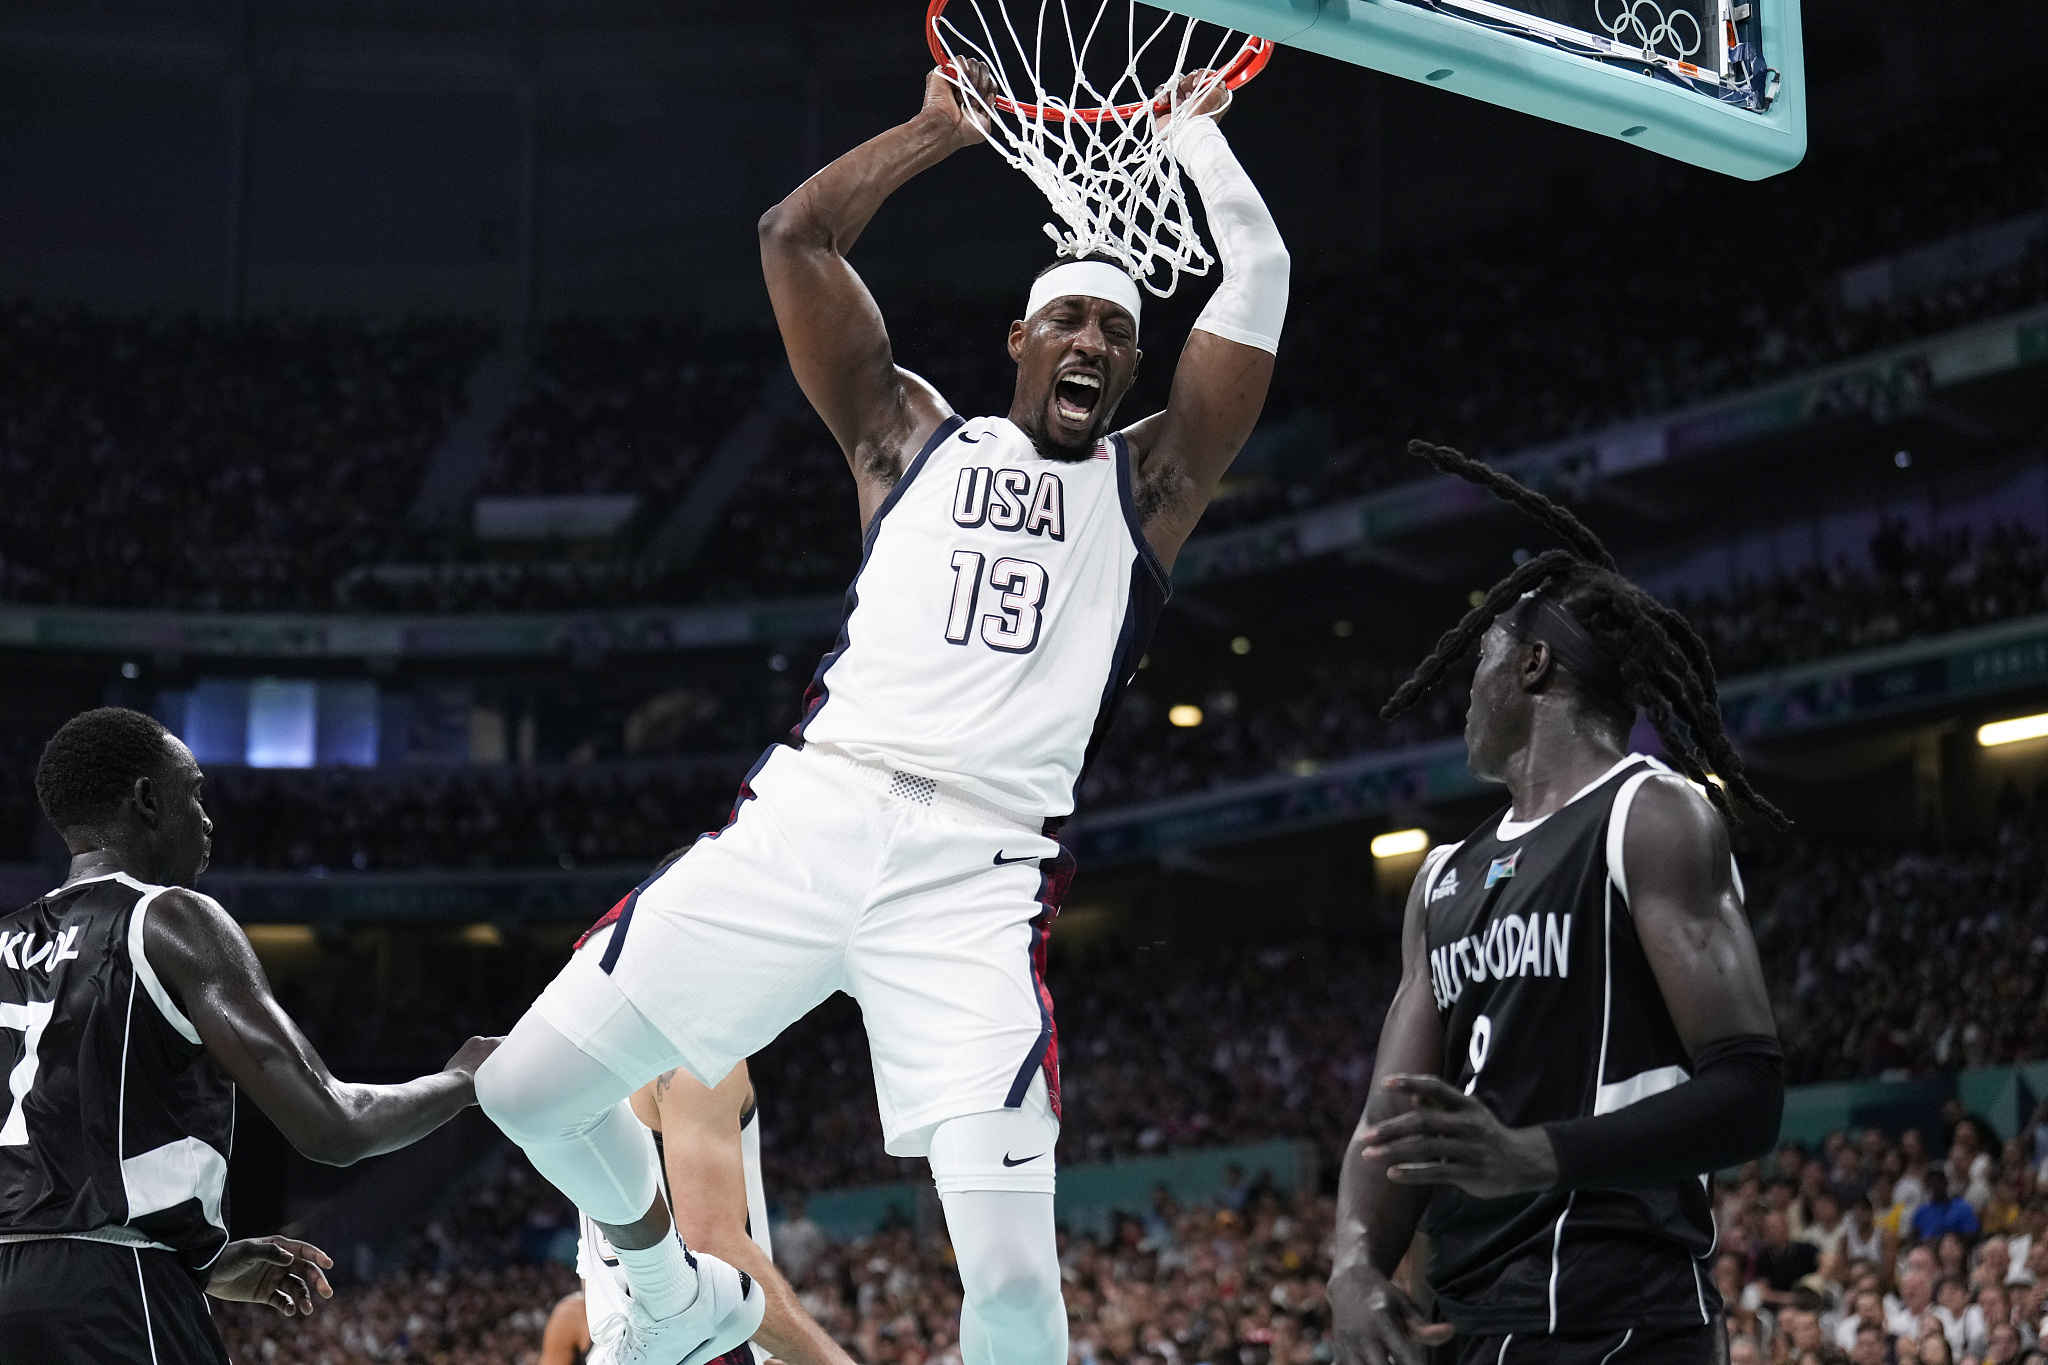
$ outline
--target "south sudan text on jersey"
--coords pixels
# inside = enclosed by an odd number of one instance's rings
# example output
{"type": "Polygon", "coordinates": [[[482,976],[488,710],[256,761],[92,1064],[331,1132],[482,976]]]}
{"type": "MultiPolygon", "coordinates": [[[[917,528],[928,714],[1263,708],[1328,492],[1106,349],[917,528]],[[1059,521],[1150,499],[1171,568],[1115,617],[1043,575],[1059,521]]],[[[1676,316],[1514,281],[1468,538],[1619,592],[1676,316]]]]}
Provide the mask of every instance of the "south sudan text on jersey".
{"type": "Polygon", "coordinates": [[[1487,923],[1483,933],[1467,935],[1430,951],[1429,958],[1433,991],[1439,1011],[1451,1008],[1469,983],[1518,977],[1568,977],[1573,917],[1572,913],[1532,912],[1526,917],[1511,912],[1487,923]]]}

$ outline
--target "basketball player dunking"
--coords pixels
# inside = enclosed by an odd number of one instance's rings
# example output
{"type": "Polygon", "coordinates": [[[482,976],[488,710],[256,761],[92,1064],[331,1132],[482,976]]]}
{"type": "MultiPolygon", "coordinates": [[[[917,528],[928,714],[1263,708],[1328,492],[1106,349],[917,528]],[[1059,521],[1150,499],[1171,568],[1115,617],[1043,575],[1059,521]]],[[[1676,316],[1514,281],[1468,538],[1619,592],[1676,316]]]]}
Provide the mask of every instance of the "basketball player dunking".
{"type": "Polygon", "coordinates": [[[643,1082],[679,1064],[709,1085],[837,989],[862,1003],[887,1151],[930,1158],[964,1289],[960,1348],[967,1365],[1063,1365],[1068,1347],[1052,1209],[1059,1075],[1050,997],[1041,978],[1046,933],[1072,866],[1048,832],[1073,809],[1074,790],[1167,593],[1167,569],[1262,410],[1285,308],[1289,260],[1270,216],[1215,124],[1229,96],[1214,90],[1165,123],[1216,235],[1224,277],[1183,348],[1167,410],[1117,432],[1112,419],[1139,366],[1140,288],[1118,267],[1088,260],[1060,262],[1039,277],[1007,343],[1019,371],[1009,415],[962,420],[926,382],[894,365],[885,324],[845,254],[894,189],[984,135],[936,72],[919,116],[840,157],[765,216],[760,231],[765,274],[795,376],[847,455],[857,486],[866,547],[837,646],[823,659],[792,740],[771,750],[744,784],[732,823],[641,887],[552,983],[477,1078],[481,1103],[548,1177],[602,1225],[634,1289],[627,1339],[594,1359],[698,1363],[748,1336],[760,1319],[714,1266],[707,1309],[657,1190],[652,1140],[622,1101],[643,1082]]]}
{"type": "Polygon", "coordinates": [[[1719,1299],[1706,1265],[1715,1241],[1707,1174],[1769,1150],[1783,1109],[1782,1058],[1724,822],[1731,794],[1778,825],[1784,818],[1754,791],[1723,731],[1708,654],[1684,619],[1621,577],[1601,543],[1564,509],[1475,460],[1419,442],[1410,449],[1528,511],[1573,547],[1530,558],[1454,628],[1385,709],[1405,710],[1478,640],[1481,645],[1465,732],[1474,773],[1507,786],[1512,803],[1458,844],[1433,849],[1412,886],[1403,935],[1404,976],[1379,1044],[1374,1090],[1342,1170],[1331,1298],[1341,1365],[1421,1364],[1425,1347],[1456,1338],[1460,1365],[1707,1365],[1721,1329],[1719,1299]],[[1427,1279],[1443,1321],[1432,1324],[1390,1280],[1421,1222],[1429,1240],[1427,1279]],[[1626,750],[1640,707],[1693,787],[1659,762],[1626,750]]]}
{"type": "Polygon", "coordinates": [[[396,1086],[340,1083],[277,1003],[245,934],[214,900],[187,889],[207,864],[212,826],[201,804],[202,775],[189,750],[150,716],[108,707],[73,717],[48,743],[35,776],[39,801],[73,854],[67,881],[38,901],[0,917],[0,1072],[11,1079],[0,1095],[0,1361],[55,1365],[150,1362],[154,1365],[226,1365],[227,1355],[202,1293],[309,1313],[331,1261],[315,1247],[283,1237],[229,1241],[224,1199],[238,1085],[305,1156],[340,1166],[417,1141],[473,1102],[472,1074],[496,1040],[471,1039],[441,1072],[396,1086]]]}

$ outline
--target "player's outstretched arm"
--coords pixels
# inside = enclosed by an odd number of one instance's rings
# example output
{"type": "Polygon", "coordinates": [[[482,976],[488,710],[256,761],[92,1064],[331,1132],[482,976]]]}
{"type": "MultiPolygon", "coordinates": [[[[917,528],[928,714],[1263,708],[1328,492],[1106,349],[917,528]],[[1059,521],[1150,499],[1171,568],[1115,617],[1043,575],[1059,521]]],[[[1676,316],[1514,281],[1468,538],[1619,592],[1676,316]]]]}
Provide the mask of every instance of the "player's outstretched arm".
{"type": "Polygon", "coordinates": [[[911,178],[982,138],[982,129],[963,107],[945,77],[935,70],[927,78],[923,108],[917,116],[845,153],[764,214],[759,229],[764,275],[793,372],[806,396],[843,449],[858,481],[864,527],[917,449],[951,410],[927,383],[895,365],[885,324],[874,300],[845,257],[882,203],[911,178]]]}
{"type": "Polygon", "coordinates": [[[1483,1104],[1431,1076],[1393,1077],[1392,1084],[1416,1098],[1418,1109],[1372,1128],[1365,1153],[1391,1162],[1390,1178],[1420,1184],[1450,1183],[1481,1199],[1555,1187],[1627,1188],[1695,1177],[1763,1155],[1775,1142],[1784,1102],[1782,1054],[1754,941],[1737,890],[1727,828],[1718,812],[1674,776],[1647,780],[1636,795],[1623,840],[1621,890],[1666,1006],[1692,1062],[1689,1080],[1613,1112],[1519,1129],[1506,1128],[1483,1104]]]}
{"type": "MultiPolygon", "coordinates": [[[[1226,470],[1253,432],[1266,399],[1288,298],[1291,262],[1280,233],[1260,194],[1237,161],[1217,123],[1230,101],[1229,91],[1217,86],[1204,94],[1168,126],[1182,167],[1200,194],[1222,265],[1222,278],[1189,337],[1178,362],[1167,408],[1126,431],[1137,463],[1140,512],[1149,542],[1164,564],[1170,565],[1209,503],[1226,470]]],[[[1192,76],[1183,78],[1181,97],[1192,93],[1192,76]]]]}
{"type": "Polygon", "coordinates": [[[339,1082],[276,1000],[248,939],[230,916],[211,897],[172,888],[153,901],[145,923],[144,950],[149,964],[198,1034],[210,1055],[305,1157],[327,1164],[344,1165],[411,1144],[475,1103],[473,1076],[499,1040],[471,1038],[440,1072],[398,1085],[367,1085],[339,1082]]]}
{"type": "Polygon", "coordinates": [[[754,1095],[744,1061],[715,1088],[707,1088],[680,1069],[669,1073],[634,1095],[634,1109],[645,1121],[650,1101],[660,1130],[677,1226],[686,1244],[720,1258],[754,1278],[765,1295],[765,1315],[754,1339],[785,1365],[854,1365],[850,1358],[803,1308],[790,1284],[747,1232],[748,1201],[740,1122],[754,1095]]]}
{"type": "Polygon", "coordinates": [[[1406,1105],[1381,1082],[1396,1075],[1433,1072],[1441,1063],[1442,1031],[1428,976],[1425,933],[1424,875],[1418,875],[1410,891],[1404,922],[1402,980],[1384,1026],[1376,1059],[1374,1085],[1341,1167],[1334,1260],[1328,1291],[1333,1314],[1338,1365],[1422,1365],[1426,1347],[1448,1338],[1450,1328],[1431,1324],[1390,1279],[1413,1239],[1430,1192],[1388,1181],[1385,1161],[1366,1157],[1364,1135],[1371,1125],[1392,1117],[1406,1105]]]}

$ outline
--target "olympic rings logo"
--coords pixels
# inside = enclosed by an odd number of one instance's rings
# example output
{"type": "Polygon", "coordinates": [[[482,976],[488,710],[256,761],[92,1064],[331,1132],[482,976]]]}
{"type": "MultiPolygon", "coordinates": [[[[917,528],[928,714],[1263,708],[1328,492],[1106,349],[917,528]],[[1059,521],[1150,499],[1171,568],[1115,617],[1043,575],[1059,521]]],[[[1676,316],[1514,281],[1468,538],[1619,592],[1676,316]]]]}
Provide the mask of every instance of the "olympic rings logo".
{"type": "Polygon", "coordinates": [[[1667,46],[1679,59],[1688,59],[1701,49],[1704,36],[1701,24],[1696,16],[1683,8],[1674,8],[1668,16],[1656,0],[1621,0],[1622,10],[1611,20],[1601,11],[1601,0],[1594,0],[1594,16],[1610,35],[1621,41],[1630,41],[1642,50],[1654,52],[1661,46],[1667,46]],[[1689,40],[1680,30],[1680,21],[1690,29],[1689,40]]]}

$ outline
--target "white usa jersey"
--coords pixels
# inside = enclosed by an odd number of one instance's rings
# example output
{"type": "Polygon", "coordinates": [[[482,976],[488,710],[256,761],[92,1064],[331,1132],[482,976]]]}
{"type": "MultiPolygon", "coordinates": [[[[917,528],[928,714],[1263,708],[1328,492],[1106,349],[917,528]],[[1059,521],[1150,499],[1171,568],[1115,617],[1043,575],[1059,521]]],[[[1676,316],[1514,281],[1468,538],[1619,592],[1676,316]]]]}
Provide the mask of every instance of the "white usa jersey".
{"type": "Polygon", "coordinates": [[[1047,460],[1007,417],[955,418],[943,422],[901,478],[868,527],[861,567],[848,593],[845,625],[810,686],[798,735],[873,763],[932,778],[1008,810],[1035,818],[1059,818],[1072,812],[1077,784],[1144,649],[1168,592],[1168,579],[1137,523],[1129,446],[1120,434],[1103,439],[1087,460],[1047,460]]]}

